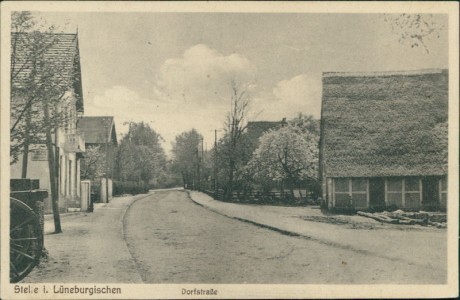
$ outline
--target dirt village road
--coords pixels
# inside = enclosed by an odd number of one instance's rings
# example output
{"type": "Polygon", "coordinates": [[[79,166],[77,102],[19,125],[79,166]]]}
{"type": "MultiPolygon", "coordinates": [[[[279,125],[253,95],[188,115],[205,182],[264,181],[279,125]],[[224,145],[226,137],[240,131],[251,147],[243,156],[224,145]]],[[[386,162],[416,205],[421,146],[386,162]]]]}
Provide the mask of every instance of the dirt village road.
{"type": "MultiPolygon", "coordinates": [[[[351,247],[322,243],[317,240],[301,236],[292,236],[219,214],[193,202],[185,191],[169,190],[133,197],[115,198],[110,204],[97,208],[93,214],[83,213],[62,217],[64,234],[45,236],[49,257],[26,278],[24,282],[139,283],[281,283],[304,284],[366,284],[381,283],[404,284],[441,284],[446,282],[447,266],[445,255],[447,238],[446,230],[437,229],[427,230],[406,230],[409,242],[412,234],[422,238],[429,249],[423,250],[439,253],[439,260],[422,263],[418,261],[391,258],[387,255],[388,247],[379,252],[359,251],[359,236],[372,231],[380,239],[392,242],[393,229],[356,229],[356,245],[351,247]]],[[[410,243],[400,245],[394,243],[393,247],[410,247],[410,243]]],[[[267,207],[263,209],[276,210],[276,208],[267,207]]],[[[416,248],[407,250],[416,253],[416,248]]],[[[302,221],[308,224],[313,222],[302,221]]]]}

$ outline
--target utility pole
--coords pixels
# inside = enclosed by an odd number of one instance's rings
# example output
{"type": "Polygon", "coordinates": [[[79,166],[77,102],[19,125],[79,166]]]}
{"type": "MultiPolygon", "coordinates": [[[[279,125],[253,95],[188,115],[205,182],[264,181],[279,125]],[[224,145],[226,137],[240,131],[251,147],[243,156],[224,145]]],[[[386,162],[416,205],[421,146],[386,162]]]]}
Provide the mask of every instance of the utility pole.
{"type": "MultiPolygon", "coordinates": [[[[204,152],[204,140],[202,136],[201,141],[201,152],[200,165],[202,165],[202,169],[204,174],[204,172],[204,154],[203,156],[204,152]]],[[[200,188],[202,188],[202,183],[200,180],[200,188]]],[[[205,175],[203,174],[203,176],[205,175]]]]}
{"type": "Polygon", "coordinates": [[[109,183],[108,178],[109,174],[109,159],[108,148],[108,144],[110,140],[109,133],[109,129],[108,118],[105,118],[105,122],[106,136],[105,150],[106,154],[106,172],[105,176],[106,186],[106,203],[109,203],[109,186],[108,188],[109,183]]]}
{"type": "Polygon", "coordinates": [[[214,176],[214,190],[215,196],[217,193],[217,182],[218,184],[217,177],[217,129],[215,129],[215,134],[214,151],[214,166],[213,170],[214,176]]]}

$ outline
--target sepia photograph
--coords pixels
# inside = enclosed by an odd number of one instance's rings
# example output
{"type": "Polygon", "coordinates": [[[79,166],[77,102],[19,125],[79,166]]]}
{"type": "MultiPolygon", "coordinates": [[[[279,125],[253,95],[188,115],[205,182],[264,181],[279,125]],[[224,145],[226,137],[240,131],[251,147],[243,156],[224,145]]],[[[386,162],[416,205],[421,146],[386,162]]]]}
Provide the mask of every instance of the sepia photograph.
{"type": "Polygon", "coordinates": [[[458,27],[458,2],[383,2],[379,3],[337,2],[136,2],[79,3],[71,2],[8,2],[2,4],[1,185],[1,296],[5,299],[25,299],[308,298],[458,297],[458,27]]]}

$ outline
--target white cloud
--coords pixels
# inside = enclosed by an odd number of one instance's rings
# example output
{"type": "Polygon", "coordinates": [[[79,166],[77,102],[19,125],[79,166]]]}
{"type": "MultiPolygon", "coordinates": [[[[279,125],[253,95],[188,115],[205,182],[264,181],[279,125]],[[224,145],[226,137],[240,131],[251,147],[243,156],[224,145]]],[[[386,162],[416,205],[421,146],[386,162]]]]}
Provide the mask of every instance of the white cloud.
{"type": "Polygon", "coordinates": [[[184,52],[183,57],[166,60],[162,66],[156,84],[156,95],[168,101],[185,104],[210,105],[222,105],[228,101],[230,82],[233,80],[245,86],[252,84],[255,73],[255,68],[251,62],[245,57],[236,53],[226,56],[214,49],[209,48],[207,45],[200,44],[192,47],[184,52]]]}
{"type": "Polygon", "coordinates": [[[152,100],[143,98],[136,92],[125,86],[113,86],[105,91],[103,94],[97,95],[93,98],[87,100],[87,104],[85,106],[85,115],[91,115],[95,116],[100,115],[110,115],[115,117],[117,134],[125,133],[128,127],[125,122],[142,120],[148,122],[152,120],[151,112],[155,111],[157,107],[159,107],[160,102],[157,103],[152,100]]]}
{"type": "Polygon", "coordinates": [[[272,94],[263,98],[258,98],[256,101],[261,104],[257,106],[263,106],[264,109],[258,119],[265,119],[276,120],[285,117],[290,118],[294,117],[300,112],[312,115],[318,118],[320,117],[321,107],[321,101],[322,85],[320,75],[316,76],[312,76],[305,74],[301,74],[290,79],[280,81],[273,89],[272,94]]]}
{"type": "Polygon", "coordinates": [[[122,124],[129,121],[142,121],[149,122],[153,128],[163,136],[165,140],[164,146],[168,151],[176,135],[195,127],[204,136],[211,149],[213,141],[213,130],[222,126],[229,106],[230,92],[230,84],[232,80],[252,91],[257,89],[253,82],[255,72],[255,68],[249,60],[243,56],[235,53],[226,56],[216,50],[200,43],[185,51],[182,57],[166,60],[160,69],[158,77],[152,80],[154,85],[154,93],[147,98],[143,98],[136,92],[125,86],[114,86],[107,90],[103,94],[97,95],[87,103],[86,115],[114,115],[118,134],[126,133],[128,127],[122,124]]]}
{"type": "Polygon", "coordinates": [[[136,92],[124,86],[113,86],[102,94],[98,95],[91,99],[88,98],[85,109],[85,115],[92,116],[101,116],[105,115],[114,116],[116,124],[116,129],[119,137],[127,133],[128,127],[127,122],[131,121],[138,122],[143,121],[149,123],[151,127],[163,137],[165,141],[163,145],[166,151],[171,150],[171,143],[177,135],[192,128],[196,129],[205,137],[205,141],[211,149],[214,139],[214,129],[221,127],[226,111],[217,106],[204,109],[201,106],[197,105],[159,101],[160,100],[143,98],[136,92]]]}
{"type": "Polygon", "coordinates": [[[301,112],[319,117],[321,98],[321,78],[312,77],[302,74],[289,79],[278,82],[272,90],[265,91],[255,84],[255,68],[247,58],[238,54],[233,54],[226,56],[204,45],[197,45],[184,52],[183,57],[165,61],[158,76],[154,81],[154,94],[145,97],[126,86],[114,86],[88,100],[86,104],[86,115],[111,115],[115,117],[117,131],[119,135],[127,133],[128,126],[123,124],[130,121],[141,122],[148,122],[152,128],[162,135],[165,140],[164,147],[168,152],[176,135],[194,128],[198,130],[204,137],[209,149],[213,146],[214,138],[214,129],[221,128],[230,105],[230,81],[234,80],[240,83],[253,97],[249,120],[278,120],[284,117],[291,118],[301,112]]]}

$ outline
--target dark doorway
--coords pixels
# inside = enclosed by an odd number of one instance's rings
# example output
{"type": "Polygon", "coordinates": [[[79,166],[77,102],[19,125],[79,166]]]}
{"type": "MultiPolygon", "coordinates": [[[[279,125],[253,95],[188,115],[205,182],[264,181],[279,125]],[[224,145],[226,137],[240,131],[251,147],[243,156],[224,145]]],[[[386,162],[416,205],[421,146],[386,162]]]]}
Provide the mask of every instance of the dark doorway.
{"type": "Polygon", "coordinates": [[[383,210],[385,207],[385,182],[384,178],[370,178],[369,181],[369,198],[370,208],[376,210],[383,210]]]}
{"type": "Polygon", "coordinates": [[[425,210],[437,210],[439,207],[439,183],[440,177],[430,176],[428,177],[424,177],[422,180],[422,208],[425,210]]]}

